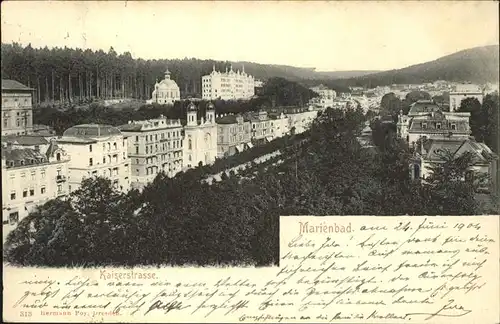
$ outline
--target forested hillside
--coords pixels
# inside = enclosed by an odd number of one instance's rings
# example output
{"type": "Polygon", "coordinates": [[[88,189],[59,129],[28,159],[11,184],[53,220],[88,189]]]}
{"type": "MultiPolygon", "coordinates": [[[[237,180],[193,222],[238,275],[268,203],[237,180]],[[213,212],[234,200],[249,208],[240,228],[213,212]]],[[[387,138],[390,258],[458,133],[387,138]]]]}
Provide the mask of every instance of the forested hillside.
{"type": "Polygon", "coordinates": [[[155,81],[164,77],[164,73],[167,67],[180,88],[182,97],[200,97],[201,91],[201,76],[210,73],[215,65],[217,70],[224,71],[232,65],[234,70],[240,70],[244,67],[245,71],[258,79],[266,80],[276,77],[283,78],[293,81],[322,78],[327,78],[312,69],[280,65],[269,65],[246,62],[235,63],[210,60],[201,60],[193,58],[152,60],[134,59],[129,52],[119,54],[111,47],[108,52],[65,48],[52,48],[35,49],[30,46],[23,47],[18,44],[1,44],[1,70],[3,79],[14,79],[35,89],[34,103],[73,102],[91,98],[103,99],[121,97],[143,99],[149,99],[151,95],[155,81]]]}
{"type": "MultiPolygon", "coordinates": [[[[498,82],[499,78],[499,45],[493,45],[468,49],[449,55],[445,56],[433,61],[415,65],[401,69],[388,71],[369,75],[342,80],[342,84],[349,86],[363,86],[372,87],[395,84],[416,84],[437,81],[435,80],[458,81],[467,81],[479,83],[492,82],[498,82]]],[[[417,46],[414,50],[418,50],[417,46]]]]}

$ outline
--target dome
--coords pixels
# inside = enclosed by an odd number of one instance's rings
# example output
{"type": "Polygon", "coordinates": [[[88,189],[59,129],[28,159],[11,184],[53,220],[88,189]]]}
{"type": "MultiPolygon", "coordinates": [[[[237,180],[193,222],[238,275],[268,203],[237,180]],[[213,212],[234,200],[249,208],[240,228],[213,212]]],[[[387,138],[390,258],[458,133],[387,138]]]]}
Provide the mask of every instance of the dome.
{"type": "Polygon", "coordinates": [[[179,88],[177,84],[174,80],[170,79],[165,79],[158,83],[157,88],[157,89],[162,90],[178,90],[179,88]]]}
{"type": "Polygon", "coordinates": [[[208,110],[214,110],[215,108],[214,104],[211,102],[209,102],[206,108],[208,110]]]}
{"type": "Polygon", "coordinates": [[[92,137],[90,138],[105,137],[118,135],[122,135],[119,129],[115,127],[109,125],[91,124],[83,124],[81,125],[77,125],[70,128],[63,132],[63,136],[72,137],[92,137]]]}
{"type": "Polygon", "coordinates": [[[193,105],[195,104],[191,102],[188,106],[188,110],[191,111],[196,111],[197,109],[196,105],[193,105]]]}

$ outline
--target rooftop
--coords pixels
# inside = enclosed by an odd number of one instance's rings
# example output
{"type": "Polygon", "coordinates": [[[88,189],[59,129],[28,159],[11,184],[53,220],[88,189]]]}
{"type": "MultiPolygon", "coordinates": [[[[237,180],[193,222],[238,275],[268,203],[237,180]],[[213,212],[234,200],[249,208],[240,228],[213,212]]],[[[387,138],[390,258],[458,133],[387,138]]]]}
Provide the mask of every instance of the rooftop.
{"type": "Polygon", "coordinates": [[[8,167],[15,167],[24,166],[35,165],[46,162],[46,157],[39,151],[29,148],[21,148],[17,149],[13,148],[3,148],[1,151],[2,160],[6,160],[8,167]]]}
{"type": "Polygon", "coordinates": [[[25,91],[31,91],[35,89],[31,88],[30,88],[17,81],[8,79],[2,79],[2,91],[6,90],[25,91]]]}
{"type": "Polygon", "coordinates": [[[441,111],[441,107],[432,101],[428,100],[419,100],[411,105],[408,115],[410,116],[420,114],[420,113],[435,112],[441,111]]]}
{"type": "Polygon", "coordinates": [[[3,143],[11,144],[15,144],[24,146],[45,145],[49,144],[49,143],[45,138],[41,136],[31,135],[5,135],[7,136],[2,136],[1,141],[3,143]]]}
{"type": "Polygon", "coordinates": [[[171,127],[181,127],[181,121],[178,119],[168,119],[161,116],[160,118],[147,120],[135,121],[129,121],[129,123],[124,125],[118,126],[118,129],[123,132],[137,132],[153,130],[158,129],[163,129],[171,127]]]}
{"type": "Polygon", "coordinates": [[[115,127],[109,125],[93,124],[83,124],[81,125],[77,125],[72,127],[63,132],[63,137],[89,138],[97,138],[113,136],[122,135],[119,129],[115,127]]]}
{"type": "Polygon", "coordinates": [[[496,154],[492,152],[490,148],[485,144],[476,142],[473,138],[462,140],[450,140],[432,139],[424,140],[421,146],[416,149],[421,154],[428,160],[440,160],[443,153],[448,152],[457,157],[466,152],[470,152],[474,153],[478,159],[478,162],[486,162],[499,158],[496,154]],[[422,152],[422,145],[424,150],[422,152]]]}

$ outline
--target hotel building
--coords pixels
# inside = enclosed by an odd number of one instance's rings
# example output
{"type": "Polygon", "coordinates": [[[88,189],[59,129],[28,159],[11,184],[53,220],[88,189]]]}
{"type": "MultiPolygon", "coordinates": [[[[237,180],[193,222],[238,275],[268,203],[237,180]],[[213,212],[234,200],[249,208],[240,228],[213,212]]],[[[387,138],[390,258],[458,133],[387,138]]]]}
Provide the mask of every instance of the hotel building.
{"type": "Polygon", "coordinates": [[[255,81],[252,75],[248,75],[244,70],[244,66],[241,72],[239,70],[234,72],[232,67],[224,73],[216,71],[214,65],[212,73],[202,77],[202,98],[206,100],[213,100],[217,99],[228,100],[249,99],[255,95],[255,81]]]}
{"type": "Polygon", "coordinates": [[[180,120],[170,120],[160,115],[160,118],[142,121],[131,121],[127,124],[118,127],[122,133],[128,138],[128,156],[131,162],[131,187],[141,190],[144,186],[153,181],[157,174],[162,170],[167,176],[172,177],[177,173],[182,170],[183,164],[183,130],[180,120]]]}
{"type": "Polygon", "coordinates": [[[220,158],[232,155],[239,153],[248,148],[251,140],[251,121],[245,120],[243,116],[238,114],[239,115],[227,115],[216,119],[218,131],[217,132],[218,135],[217,146],[218,151],[217,156],[220,158]]]}
{"type": "Polygon", "coordinates": [[[8,135],[12,134],[17,135],[29,134],[32,130],[33,126],[32,121],[32,92],[35,90],[26,86],[14,80],[6,80],[2,79],[2,102],[1,106],[2,120],[1,135],[8,135]]]}
{"type": "Polygon", "coordinates": [[[53,141],[45,147],[35,147],[27,145],[19,145],[9,141],[3,141],[1,153],[2,161],[2,168],[1,172],[2,182],[2,208],[3,228],[9,230],[16,226],[16,224],[34,210],[35,207],[43,204],[49,200],[54,198],[66,196],[69,192],[67,180],[69,162],[69,158],[64,150],[53,141]]]}
{"type": "Polygon", "coordinates": [[[483,91],[481,87],[477,85],[471,84],[460,84],[455,87],[454,91],[451,91],[449,95],[450,105],[450,110],[451,112],[455,111],[460,108],[461,103],[464,99],[469,98],[476,98],[482,105],[483,97],[483,91]]]}
{"type": "Polygon", "coordinates": [[[111,180],[114,188],[124,192],[128,191],[130,187],[130,161],[127,155],[127,139],[117,128],[108,125],[90,124],[85,124],[72,127],[64,132],[62,137],[57,140],[58,144],[67,152],[70,158],[68,182],[70,192],[77,190],[80,186],[83,179],[88,177],[99,176],[107,178],[111,180]]]}

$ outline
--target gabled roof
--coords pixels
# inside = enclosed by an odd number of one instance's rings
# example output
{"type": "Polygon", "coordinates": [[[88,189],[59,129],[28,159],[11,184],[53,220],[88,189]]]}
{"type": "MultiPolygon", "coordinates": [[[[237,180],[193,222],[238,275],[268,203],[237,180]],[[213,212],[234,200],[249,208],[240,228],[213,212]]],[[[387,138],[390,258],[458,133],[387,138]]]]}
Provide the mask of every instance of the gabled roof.
{"type": "Polygon", "coordinates": [[[2,79],[2,91],[6,90],[25,91],[31,91],[35,89],[31,88],[30,88],[17,81],[8,79],[2,79]]]}
{"type": "Polygon", "coordinates": [[[440,160],[443,153],[448,152],[456,157],[460,156],[466,152],[474,153],[480,162],[488,162],[498,158],[498,156],[494,153],[483,143],[479,143],[472,139],[458,140],[449,140],[432,139],[424,141],[422,145],[426,152],[422,152],[422,147],[417,147],[417,151],[427,160],[434,160],[432,161],[440,160]]]}

